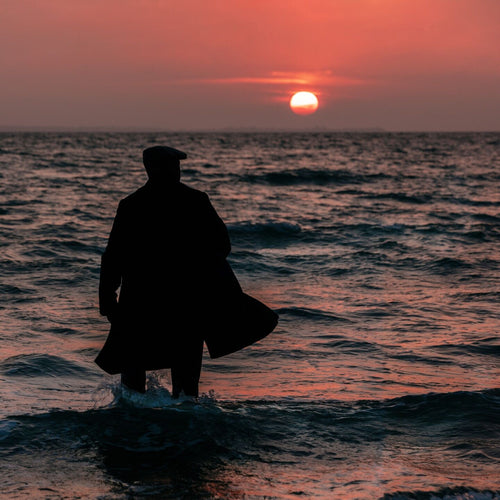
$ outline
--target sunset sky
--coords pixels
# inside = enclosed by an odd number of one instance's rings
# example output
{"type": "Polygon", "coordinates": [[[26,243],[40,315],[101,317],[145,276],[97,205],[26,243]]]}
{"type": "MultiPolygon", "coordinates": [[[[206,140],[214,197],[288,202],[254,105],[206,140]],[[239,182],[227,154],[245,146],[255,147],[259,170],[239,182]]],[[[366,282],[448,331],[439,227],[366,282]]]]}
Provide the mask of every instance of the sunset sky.
{"type": "Polygon", "coordinates": [[[277,129],[311,130],[379,127],[389,130],[500,130],[500,0],[74,0],[0,0],[0,127],[4,130],[11,128],[84,128],[148,130],[277,129]],[[302,89],[317,94],[320,105],[316,113],[304,117],[291,112],[288,104],[291,94],[302,89]]]}

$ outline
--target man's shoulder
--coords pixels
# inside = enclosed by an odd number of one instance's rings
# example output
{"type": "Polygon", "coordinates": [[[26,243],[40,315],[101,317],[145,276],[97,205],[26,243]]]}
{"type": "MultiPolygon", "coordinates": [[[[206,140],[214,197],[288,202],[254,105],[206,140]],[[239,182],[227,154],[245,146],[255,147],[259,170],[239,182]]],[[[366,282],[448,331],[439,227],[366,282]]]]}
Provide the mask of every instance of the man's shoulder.
{"type": "Polygon", "coordinates": [[[124,198],[119,202],[119,206],[121,207],[125,207],[133,205],[138,202],[141,202],[143,199],[147,198],[147,193],[144,185],[142,187],[131,193],[124,198]]]}
{"type": "Polygon", "coordinates": [[[195,199],[206,199],[208,195],[204,192],[200,190],[190,187],[183,183],[179,183],[179,190],[181,194],[182,195],[191,197],[195,199]]]}

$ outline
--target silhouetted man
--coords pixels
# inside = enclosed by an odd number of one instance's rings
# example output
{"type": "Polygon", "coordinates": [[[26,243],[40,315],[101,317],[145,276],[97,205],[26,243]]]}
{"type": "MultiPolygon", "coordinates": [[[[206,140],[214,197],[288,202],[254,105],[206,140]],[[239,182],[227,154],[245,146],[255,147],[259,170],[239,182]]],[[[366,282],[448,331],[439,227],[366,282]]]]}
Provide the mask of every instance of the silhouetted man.
{"type": "Polygon", "coordinates": [[[211,204],[207,195],[180,182],[180,160],[185,159],[187,154],[173,148],[157,146],[143,150],[143,160],[149,178],[146,184],[120,202],[106,248],[102,256],[99,292],[100,312],[111,321],[110,333],[95,362],[108,373],[122,373],[122,384],[141,393],[145,391],[145,371],[171,367],[173,397],[178,397],[182,390],[186,395],[197,396],[202,361],[203,341],[207,343],[211,357],[218,357],[233,352],[262,338],[273,330],[277,322],[277,315],[263,304],[244,293],[226,260],[231,248],[227,229],[211,204]],[[116,293],[120,286],[119,301],[116,293]]]}

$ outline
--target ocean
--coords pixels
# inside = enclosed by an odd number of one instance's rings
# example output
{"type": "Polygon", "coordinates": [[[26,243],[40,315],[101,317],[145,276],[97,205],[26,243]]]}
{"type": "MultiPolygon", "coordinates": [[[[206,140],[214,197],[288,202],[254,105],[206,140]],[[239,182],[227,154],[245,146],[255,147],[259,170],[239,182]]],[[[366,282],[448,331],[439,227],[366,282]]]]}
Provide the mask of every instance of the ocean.
{"type": "Polygon", "coordinates": [[[414,499],[500,500],[500,245],[500,133],[86,133],[0,133],[0,319],[0,494],[1,498],[198,499],[414,499]],[[99,265],[119,200],[146,183],[140,155],[145,147],[161,144],[187,151],[182,172],[182,182],[206,192],[229,229],[233,248],[229,260],[245,291],[275,309],[281,317],[277,329],[264,340],[235,354],[212,361],[205,352],[199,401],[170,399],[169,371],[150,372],[145,396],[122,390],[117,376],[106,375],[92,362],[107,336],[108,322],[98,314],[99,265]]]}

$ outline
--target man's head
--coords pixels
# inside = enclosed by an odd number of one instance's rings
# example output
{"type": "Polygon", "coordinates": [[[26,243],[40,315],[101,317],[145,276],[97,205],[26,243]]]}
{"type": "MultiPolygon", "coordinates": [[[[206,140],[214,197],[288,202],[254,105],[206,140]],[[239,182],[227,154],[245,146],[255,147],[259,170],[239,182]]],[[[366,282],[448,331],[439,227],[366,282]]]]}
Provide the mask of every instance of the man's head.
{"type": "Polygon", "coordinates": [[[153,180],[157,180],[163,182],[179,182],[180,178],[180,160],[184,159],[187,157],[186,153],[170,147],[164,146],[155,146],[145,149],[143,152],[143,162],[149,178],[153,180]]]}

